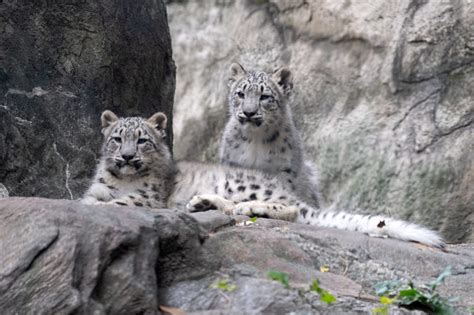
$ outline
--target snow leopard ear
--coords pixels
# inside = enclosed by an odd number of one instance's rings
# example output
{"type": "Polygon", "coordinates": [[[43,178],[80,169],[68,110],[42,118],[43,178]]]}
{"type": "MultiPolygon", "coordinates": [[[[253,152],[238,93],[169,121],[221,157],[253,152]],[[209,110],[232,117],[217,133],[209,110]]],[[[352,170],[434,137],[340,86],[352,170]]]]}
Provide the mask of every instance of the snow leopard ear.
{"type": "Polygon", "coordinates": [[[106,110],[102,113],[101,118],[101,122],[102,132],[104,132],[104,129],[110,126],[118,121],[119,119],[113,112],[109,110],[106,110]]]}
{"type": "Polygon", "coordinates": [[[230,74],[228,80],[228,85],[229,87],[236,81],[247,74],[247,71],[238,63],[233,63],[230,67],[230,74]]]}
{"type": "Polygon", "coordinates": [[[164,137],[166,136],[165,131],[165,130],[167,123],[167,118],[165,114],[161,112],[157,112],[145,121],[155,129],[164,137]]]}
{"type": "Polygon", "coordinates": [[[283,91],[284,95],[289,95],[293,88],[293,81],[291,71],[288,69],[283,67],[274,71],[272,75],[272,80],[279,86],[280,86],[283,91]]]}

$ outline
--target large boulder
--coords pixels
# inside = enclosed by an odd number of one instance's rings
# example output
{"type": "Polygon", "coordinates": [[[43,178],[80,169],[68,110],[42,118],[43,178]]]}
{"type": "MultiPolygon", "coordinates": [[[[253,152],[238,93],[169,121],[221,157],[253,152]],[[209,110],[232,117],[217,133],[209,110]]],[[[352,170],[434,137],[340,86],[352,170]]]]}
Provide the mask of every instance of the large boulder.
{"type": "MultiPolygon", "coordinates": [[[[175,68],[173,60],[165,6],[161,1],[148,0],[139,2],[129,1],[100,0],[96,1],[81,1],[77,3],[34,1],[1,1],[0,7],[0,180],[13,196],[37,196],[74,199],[81,195],[93,173],[102,139],[100,132],[100,113],[105,109],[110,109],[121,115],[150,115],[156,111],[163,111],[171,117],[175,80],[175,68]]],[[[168,132],[171,140],[172,130],[170,125],[168,132]]]]}
{"type": "MultiPolygon", "coordinates": [[[[192,215],[164,209],[156,210],[135,207],[99,206],[83,205],[76,201],[54,200],[39,198],[8,198],[0,200],[0,314],[158,314],[160,306],[177,308],[196,314],[366,314],[380,306],[371,286],[381,281],[395,279],[424,283],[431,281],[448,265],[452,266],[453,274],[437,290],[444,297],[454,296],[460,299],[455,303],[458,314],[467,314],[467,307],[474,307],[474,295],[472,294],[474,247],[467,245],[449,245],[446,252],[395,240],[371,238],[360,233],[321,228],[267,219],[259,219],[254,223],[246,223],[247,217],[229,217],[217,211],[198,213],[192,215]],[[337,298],[334,304],[326,305],[317,294],[308,290],[311,283],[316,279],[337,298]],[[269,279],[267,273],[271,270],[288,273],[289,288],[269,279]]],[[[393,307],[390,314],[419,313],[393,307]]]]}
{"type": "Polygon", "coordinates": [[[83,205],[76,201],[52,200],[37,198],[8,198],[0,200],[0,313],[5,314],[157,314],[159,305],[157,282],[160,275],[156,273],[158,259],[160,252],[169,253],[181,248],[192,248],[199,249],[203,232],[196,221],[182,214],[177,214],[169,210],[154,211],[145,209],[104,206],[100,207],[83,205]]]}
{"type": "Polygon", "coordinates": [[[321,189],[327,205],[351,209],[358,208],[374,213],[383,213],[421,223],[441,231],[449,242],[474,241],[474,123],[474,39],[471,34],[474,27],[474,6],[467,1],[365,1],[268,1],[172,1],[167,5],[173,42],[174,57],[178,66],[174,123],[176,157],[215,161],[220,134],[226,121],[227,70],[233,60],[250,69],[257,68],[270,71],[285,64],[293,71],[295,88],[292,106],[297,125],[301,131],[309,158],[316,164],[320,174],[321,189]]]}

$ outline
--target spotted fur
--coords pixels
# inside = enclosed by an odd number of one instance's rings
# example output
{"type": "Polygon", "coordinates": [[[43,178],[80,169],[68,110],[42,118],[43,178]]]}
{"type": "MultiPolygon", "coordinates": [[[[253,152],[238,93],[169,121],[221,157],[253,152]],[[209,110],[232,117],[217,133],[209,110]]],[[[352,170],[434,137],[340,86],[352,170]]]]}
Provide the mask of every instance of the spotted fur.
{"type": "Polygon", "coordinates": [[[174,168],[170,153],[164,140],[165,135],[166,117],[163,113],[157,113],[147,120],[137,117],[118,118],[112,111],[105,111],[102,115],[102,131],[104,138],[102,149],[102,156],[98,165],[95,177],[90,187],[83,197],[82,202],[89,204],[105,203],[126,206],[144,206],[158,208],[166,207],[166,201],[170,193],[172,178],[174,174],[174,168]]]}
{"type": "Polygon", "coordinates": [[[319,186],[315,170],[311,163],[305,159],[302,142],[293,121],[289,104],[289,99],[293,86],[291,73],[288,69],[282,68],[271,74],[261,71],[248,71],[238,64],[233,64],[230,69],[229,88],[229,119],[226,125],[220,147],[220,163],[227,165],[256,169],[285,176],[293,181],[295,194],[302,199],[315,207],[320,207],[321,200],[319,192],[319,186]]]}
{"type": "Polygon", "coordinates": [[[277,219],[300,223],[362,232],[374,236],[386,236],[407,241],[414,241],[436,247],[443,247],[444,243],[437,233],[421,226],[403,221],[381,216],[367,216],[319,209],[303,201],[295,194],[291,183],[283,176],[271,173],[265,173],[257,170],[221,165],[190,162],[179,162],[177,166],[178,172],[175,179],[175,185],[167,206],[181,208],[185,205],[189,211],[204,211],[210,209],[218,209],[228,214],[255,216],[277,219]]]}

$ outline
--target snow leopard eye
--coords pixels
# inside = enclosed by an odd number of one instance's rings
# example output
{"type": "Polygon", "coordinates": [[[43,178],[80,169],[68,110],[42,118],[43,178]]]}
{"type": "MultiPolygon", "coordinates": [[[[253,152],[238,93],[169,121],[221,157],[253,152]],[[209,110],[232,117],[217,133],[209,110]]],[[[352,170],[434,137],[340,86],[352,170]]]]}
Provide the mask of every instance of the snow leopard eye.
{"type": "Polygon", "coordinates": [[[237,91],[237,96],[242,99],[246,96],[245,95],[243,92],[239,91],[238,93],[237,91]]]}
{"type": "Polygon", "coordinates": [[[260,101],[265,101],[265,100],[269,101],[273,101],[273,96],[269,95],[266,95],[264,94],[260,96],[260,101]]]}
{"type": "Polygon", "coordinates": [[[114,137],[112,138],[115,142],[120,143],[121,143],[121,137],[114,137]]]}
{"type": "Polygon", "coordinates": [[[137,142],[137,144],[143,144],[147,142],[149,140],[145,138],[139,138],[137,142]]]}

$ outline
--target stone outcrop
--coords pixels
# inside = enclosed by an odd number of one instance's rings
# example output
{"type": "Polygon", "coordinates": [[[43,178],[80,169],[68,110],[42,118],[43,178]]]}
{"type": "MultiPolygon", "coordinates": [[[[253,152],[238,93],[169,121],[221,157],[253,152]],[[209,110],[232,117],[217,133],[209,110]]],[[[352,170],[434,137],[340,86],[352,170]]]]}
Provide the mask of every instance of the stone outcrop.
{"type": "MultiPolygon", "coordinates": [[[[158,314],[160,306],[175,307],[193,314],[281,314],[291,312],[295,314],[368,314],[374,308],[380,306],[372,288],[377,282],[391,279],[412,280],[417,284],[431,281],[448,265],[453,266],[453,274],[437,289],[443,297],[457,296],[457,314],[468,314],[467,307],[474,306],[472,287],[474,279],[474,247],[470,245],[449,245],[446,252],[396,240],[372,238],[359,233],[314,227],[267,219],[258,219],[255,223],[243,225],[247,217],[229,217],[214,210],[190,215],[175,211],[120,207],[83,205],[76,201],[56,200],[37,198],[7,198],[0,200],[0,313],[5,314],[158,314]],[[317,278],[322,286],[336,296],[336,303],[329,305],[321,302],[318,295],[308,290],[310,283],[317,278]],[[267,274],[271,269],[289,274],[289,288],[269,279],[267,274]],[[233,290],[218,289],[215,284],[224,279],[233,290]]],[[[421,314],[392,306],[391,314],[421,314]]]]}
{"type": "MultiPolygon", "coordinates": [[[[91,178],[102,138],[100,134],[100,113],[105,109],[110,109],[121,115],[150,115],[159,110],[171,115],[174,95],[175,72],[165,6],[161,1],[147,0],[142,2],[101,0],[92,2],[1,1],[0,9],[0,182],[4,184],[12,196],[36,196],[73,199],[80,197],[91,178]]],[[[172,135],[171,126],[167,132],[172,135]]]]}
{"type": "Polygon", "coordinates": [[[271,70],[286,64],[294,74],[294,97],[292,106],[296,122],[306,143],[307,155],[319,168],[322,192],[327,205],[349,209],[360,208],[372,213],[382,213],[424,224],[441,231],[449,242],[474,241],[474,140],[474,49],[474,6],[465,1],[381,1],[359,2],[300,0],[282,1],[270,0],[266,1],[172,1],[167,5],[175,59],[178,67],[175,106],[175,157],[216,161],[218,141],[226,119],[227,71],[232,61],[239,61],[244,67],[271,70]]]}

